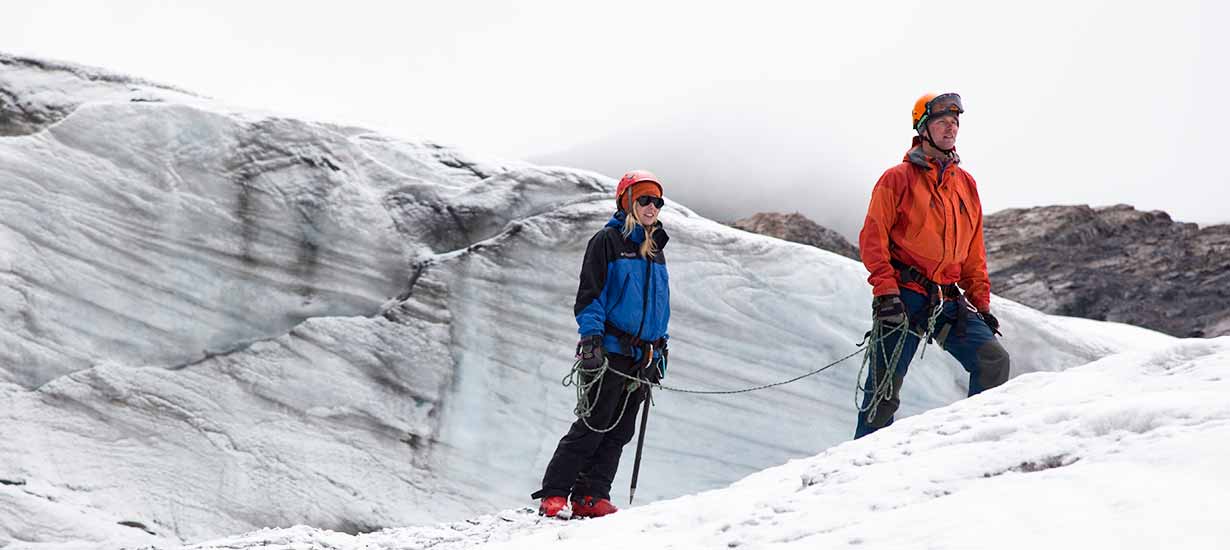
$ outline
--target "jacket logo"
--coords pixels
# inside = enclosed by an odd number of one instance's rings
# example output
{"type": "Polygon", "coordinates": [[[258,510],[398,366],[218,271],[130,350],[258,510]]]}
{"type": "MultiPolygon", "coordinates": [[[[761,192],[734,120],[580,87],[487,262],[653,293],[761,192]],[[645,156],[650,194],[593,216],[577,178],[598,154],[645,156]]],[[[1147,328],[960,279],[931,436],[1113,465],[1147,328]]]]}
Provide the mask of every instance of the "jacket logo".
{"type": "Polygon", "coordinates": [[[622,252],[620,257],[629,258],[635,258],[639,255],[635,252],[622,252]]]}

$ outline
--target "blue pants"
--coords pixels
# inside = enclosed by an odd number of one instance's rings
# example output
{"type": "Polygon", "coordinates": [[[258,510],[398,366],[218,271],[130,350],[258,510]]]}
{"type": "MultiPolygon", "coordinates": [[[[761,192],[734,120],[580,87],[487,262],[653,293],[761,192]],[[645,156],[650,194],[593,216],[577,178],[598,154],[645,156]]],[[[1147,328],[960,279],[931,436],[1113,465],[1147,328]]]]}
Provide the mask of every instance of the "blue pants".
{"type": "MultiPolygon", "coordinates": [[[[972,396],[1005,383],[1009,374],[1009,356],[985,322],[974,312],[968,313],[964,335],[959,336],[955,327],[958,303],[953,300],[943,303],[943,312],[936,322],[933,334],[943,335],[942,348],[957,359],[970,376],[968,395],[972,396]]],[[[885,338],[882,345],[889,357],[901,337],[906,338],[893,377],[893,392],[881,402],[872,418],[868,418],[868,412],[860,410],[857,420],[855,440],[892,424],[894,415],[900,404],[900,389],[908,370],[909,365],[920,343],[920,338],[912,333],[897,332],[885,338]]],[[[901,296],[911,323],[917,322],[917,331],[925,330],[926,320],[930,314],[927,297],[921,293],[902,288],[901,296]]],[[[885,356],[877,352],[864,384],[865,389],[861,408],[866,408],[877,377],[883,379],[885,356]]]]}

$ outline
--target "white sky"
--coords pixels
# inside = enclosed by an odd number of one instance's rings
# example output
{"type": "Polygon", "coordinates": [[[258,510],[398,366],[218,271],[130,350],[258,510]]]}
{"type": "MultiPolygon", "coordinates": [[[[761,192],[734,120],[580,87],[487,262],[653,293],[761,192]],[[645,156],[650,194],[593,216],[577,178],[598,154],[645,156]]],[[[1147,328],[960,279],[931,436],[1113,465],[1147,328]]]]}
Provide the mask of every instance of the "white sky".
{"type": "MultiPolygon", "coordinates": [[[[967,103],[959,145],[967,166],[978,179],[986,210],[1057,203],[1132,204],[1143,210],[1164,209],[1181,221],[1224,222],[1230,176],[1221,168],[1219,135],[1230,123],[1230,80],[1224,67],[1230,41],[1220,27],[1230,20],[1230,7],[1221,2],[1040,1],[1004,6],[989,2],[759,2],[755,4],[696,2],[346,2],[169,2],[120,0],[105,2],[23,2],[6,7],[0,51],[95,65],[159,81],[238,104],[370,127],[395,135],[455,144],[478,154],[517,158],[554,152],[615,135],[634,140],[641,129],[682,124],[677,130],[652,136],[723,151],[731,144],[779,143],[773,163],[800,166],[801,176],[758,183],[785,208],[819,199],[800,190],[811,180],[839,179],[837,190],[861,208],[873,180],[900,157],[910,136],[905,113],[923,91],[960,91],[967,103]],[[694,120],[714,121],[698,130],[694,120]]],[[[749,155],[745,164],[723,169],[742,179],[755,178],[759,155],[749,155]]]]}

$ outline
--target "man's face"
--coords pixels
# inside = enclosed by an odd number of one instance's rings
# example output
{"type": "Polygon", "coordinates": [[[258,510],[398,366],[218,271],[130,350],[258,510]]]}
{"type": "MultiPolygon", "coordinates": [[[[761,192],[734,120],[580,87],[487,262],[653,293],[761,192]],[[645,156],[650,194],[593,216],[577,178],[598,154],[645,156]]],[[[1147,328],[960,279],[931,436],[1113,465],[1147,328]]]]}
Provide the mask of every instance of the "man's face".
{"type": "Polygon", "coordinates": [[[928,121],[927,125],[930,136],[932,140],[939,149],[948,150],[954,149],[959,128],[959,120],[957,115],[953,114],[944,114],[928,121]]]}

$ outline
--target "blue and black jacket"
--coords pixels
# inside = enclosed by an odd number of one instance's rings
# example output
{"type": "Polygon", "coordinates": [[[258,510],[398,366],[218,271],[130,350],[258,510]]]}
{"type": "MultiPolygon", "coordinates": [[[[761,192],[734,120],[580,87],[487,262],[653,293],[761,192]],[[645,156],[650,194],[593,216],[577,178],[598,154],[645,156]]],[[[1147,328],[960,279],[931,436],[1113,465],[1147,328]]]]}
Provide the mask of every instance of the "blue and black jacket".
{"type": "Polygon", "coordinates": [[[617,211],[601,230],[590,239],[583,262],[574,310],[581,337],[604,335],[603,346],[606,351],[640,359],[641,351],[622,343],[618,333],[648,342],[668,339],[669,305],[669,282],[664,250],[669,238],[659,223],[653,235],[658,250],[654,258],[648,260],[640,255],[639,249],[645,238],[644,228],[638,224],[627,237],[622,234],[626,213],[617,211]]]}

